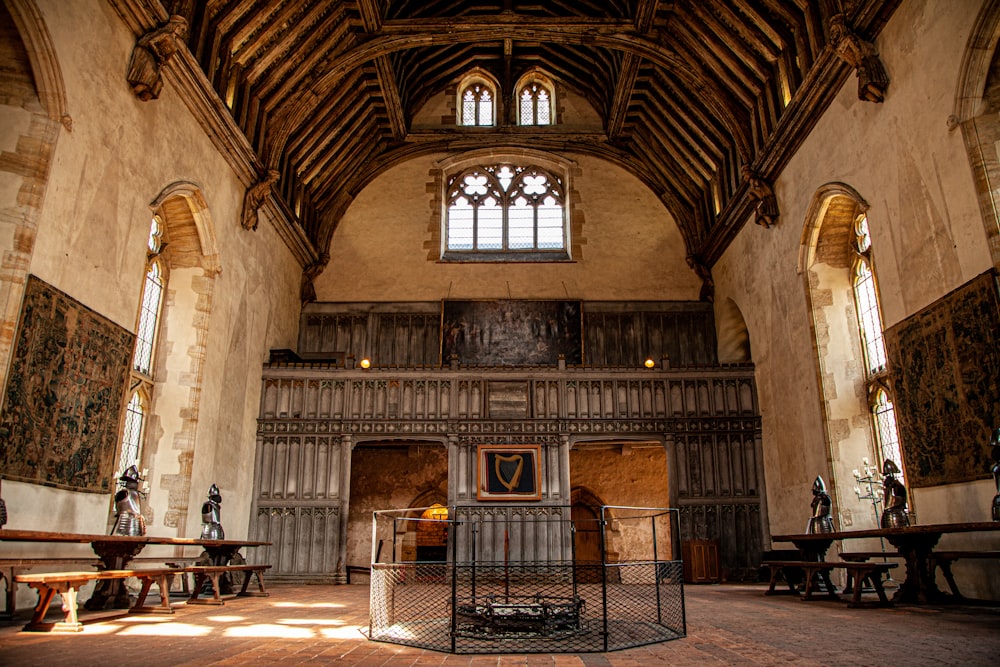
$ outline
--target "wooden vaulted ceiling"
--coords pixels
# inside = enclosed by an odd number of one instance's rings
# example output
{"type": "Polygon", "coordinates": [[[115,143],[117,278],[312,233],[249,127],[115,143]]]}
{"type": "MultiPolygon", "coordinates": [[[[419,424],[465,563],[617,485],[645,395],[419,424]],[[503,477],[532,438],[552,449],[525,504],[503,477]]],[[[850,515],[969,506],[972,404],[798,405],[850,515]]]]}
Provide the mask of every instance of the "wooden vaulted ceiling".
{"type": "Polygon", "coordinates": [[[318,253],[327,253],[335,227],[355,196],[379,173],[405,159],[434,152],[454,152],[491,145],[586,153],[609,160],[632,172],[655,192],[678,222],[690,252],[710,264],[746,219],[752,204],[741,171],[745,164],[766,179],[773,178],[852,71],[829,45],[829,17],[842,13],[854,33],[872,42],[900,0],[500,0],[176,0],[167,10],[188,19],[187,43],[191,53],[257,155],[261,170],[276,169],[280,176],[274,193],[318,253]],[[574,131],[568,127],[518,128],[502,123],[494,129],[447,127],[432,131],[413,131],[412,118],[430,98],[449,90],[475,66],[493,74],[509,94],[514,81],[529,68],[541,67],[561,87],[587,99],[601,116],[604,131],[574,131]]]}

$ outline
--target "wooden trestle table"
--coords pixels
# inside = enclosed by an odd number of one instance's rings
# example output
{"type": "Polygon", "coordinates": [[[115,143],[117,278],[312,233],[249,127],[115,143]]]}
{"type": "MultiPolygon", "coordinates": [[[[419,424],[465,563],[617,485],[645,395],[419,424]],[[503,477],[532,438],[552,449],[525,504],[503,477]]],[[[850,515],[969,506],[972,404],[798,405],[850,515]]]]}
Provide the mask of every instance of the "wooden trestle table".
{"type": "MultiPolygon", "coordinates": [[[[129,563],[148,545],[192,546],[201,547],[209,555],[212,565],[227,565],[242,547],[270,546],[270,542],[242,540],[223,540],[144,535],[135,536],[71,533],[29,530],[15,530],[0,529],[0,541],[43,543],[79,544],[88,543],[101,562],[100,570],[117,570],[126,569],[129,563]]],[[[97,610],[104,609],[111,598],[116,608],[129,608],[129,602],[118,580],[101,582],[106,586],[99,586],[85,605],[86,609],[97,610]]]]}
{"type": "Polygon", "coordinates": [[[889,542],[905,560],[905,578],[893,598],[894,602],[921,604],[948,602],[953,597],[941,591],[936,585],[931,555],[942,535],[946,534],[1000,531],[1000,522],[971,522],[965,523],[933,524],[824,533],[777,535],[771,537],[774,542],[792,542],[802,553],[805,560],[824,561],[826,552],[834,541],[867,538],[882,538],[889,542]]]}

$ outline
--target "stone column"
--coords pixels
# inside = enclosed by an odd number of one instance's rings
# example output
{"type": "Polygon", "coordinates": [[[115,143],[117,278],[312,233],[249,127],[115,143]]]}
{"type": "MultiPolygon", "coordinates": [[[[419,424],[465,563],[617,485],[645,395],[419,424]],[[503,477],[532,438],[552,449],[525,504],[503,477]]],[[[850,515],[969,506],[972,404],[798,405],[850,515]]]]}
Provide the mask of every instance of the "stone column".
{"type": "Polygon", "coordinates": [[[346,583],[347,549],[350,500],[350,490],[352,451],[354,446],[353,439],[350,434],[341,435],[341,483],[339,525],[339,538],[336,573],[338,583],[346,583]]]}

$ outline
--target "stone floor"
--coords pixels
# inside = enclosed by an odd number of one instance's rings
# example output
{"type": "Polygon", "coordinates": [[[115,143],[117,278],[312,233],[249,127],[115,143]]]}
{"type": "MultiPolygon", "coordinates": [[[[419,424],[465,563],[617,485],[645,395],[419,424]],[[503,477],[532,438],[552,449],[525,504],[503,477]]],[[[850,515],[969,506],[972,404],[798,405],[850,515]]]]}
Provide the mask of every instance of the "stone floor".
{"type": "Polygon", "coordinates": [[[368,641],[363,632],[368,623],[368,586],[272,585],[269,598],[243,598],[228,601],[223,607],[182,606],[171,616],[102,617],[83,613],[85,630],[70,634],[21,632],[24,619],[0,626],[0,665],[142,666],[296,664],[380,666],[532,666],[645,667],[649,665],[908,665],[960,665],[964,667],[1000,664],[1000,603],[943,607],[847,608],[844,603],[827,600],[804,602],[793,596],[764,597],[765,585],[687,586],[686,591],[687,637],[675,641],[607,653],[557,654],[456,655],[368,641]]]}

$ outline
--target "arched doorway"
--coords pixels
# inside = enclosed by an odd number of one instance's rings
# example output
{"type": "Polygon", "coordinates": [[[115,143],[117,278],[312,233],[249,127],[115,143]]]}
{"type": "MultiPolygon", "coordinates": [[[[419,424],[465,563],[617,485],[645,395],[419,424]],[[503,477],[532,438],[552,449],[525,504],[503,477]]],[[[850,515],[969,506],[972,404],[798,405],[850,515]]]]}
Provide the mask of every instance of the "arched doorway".
{"type": "Polygon", "coordinates": [[[572,491],[571,516],[574,528],[574,560],[577,572],[577,578],[580,583],[595,583],[601,581],[601,565],[604,559],[602,549],[602,529],[600,507],[603,503],[592,493],[585,489],[577,488],[572,491]]]}
{"type": "Polygon", "coordinates": [[[448,534],[448,525],[447,521],[449,516],[448,508],[438,503],[434,503],[420,515],[415,527],[415,560],[421,562],[442,562],[447,560],[448,534]]]}

